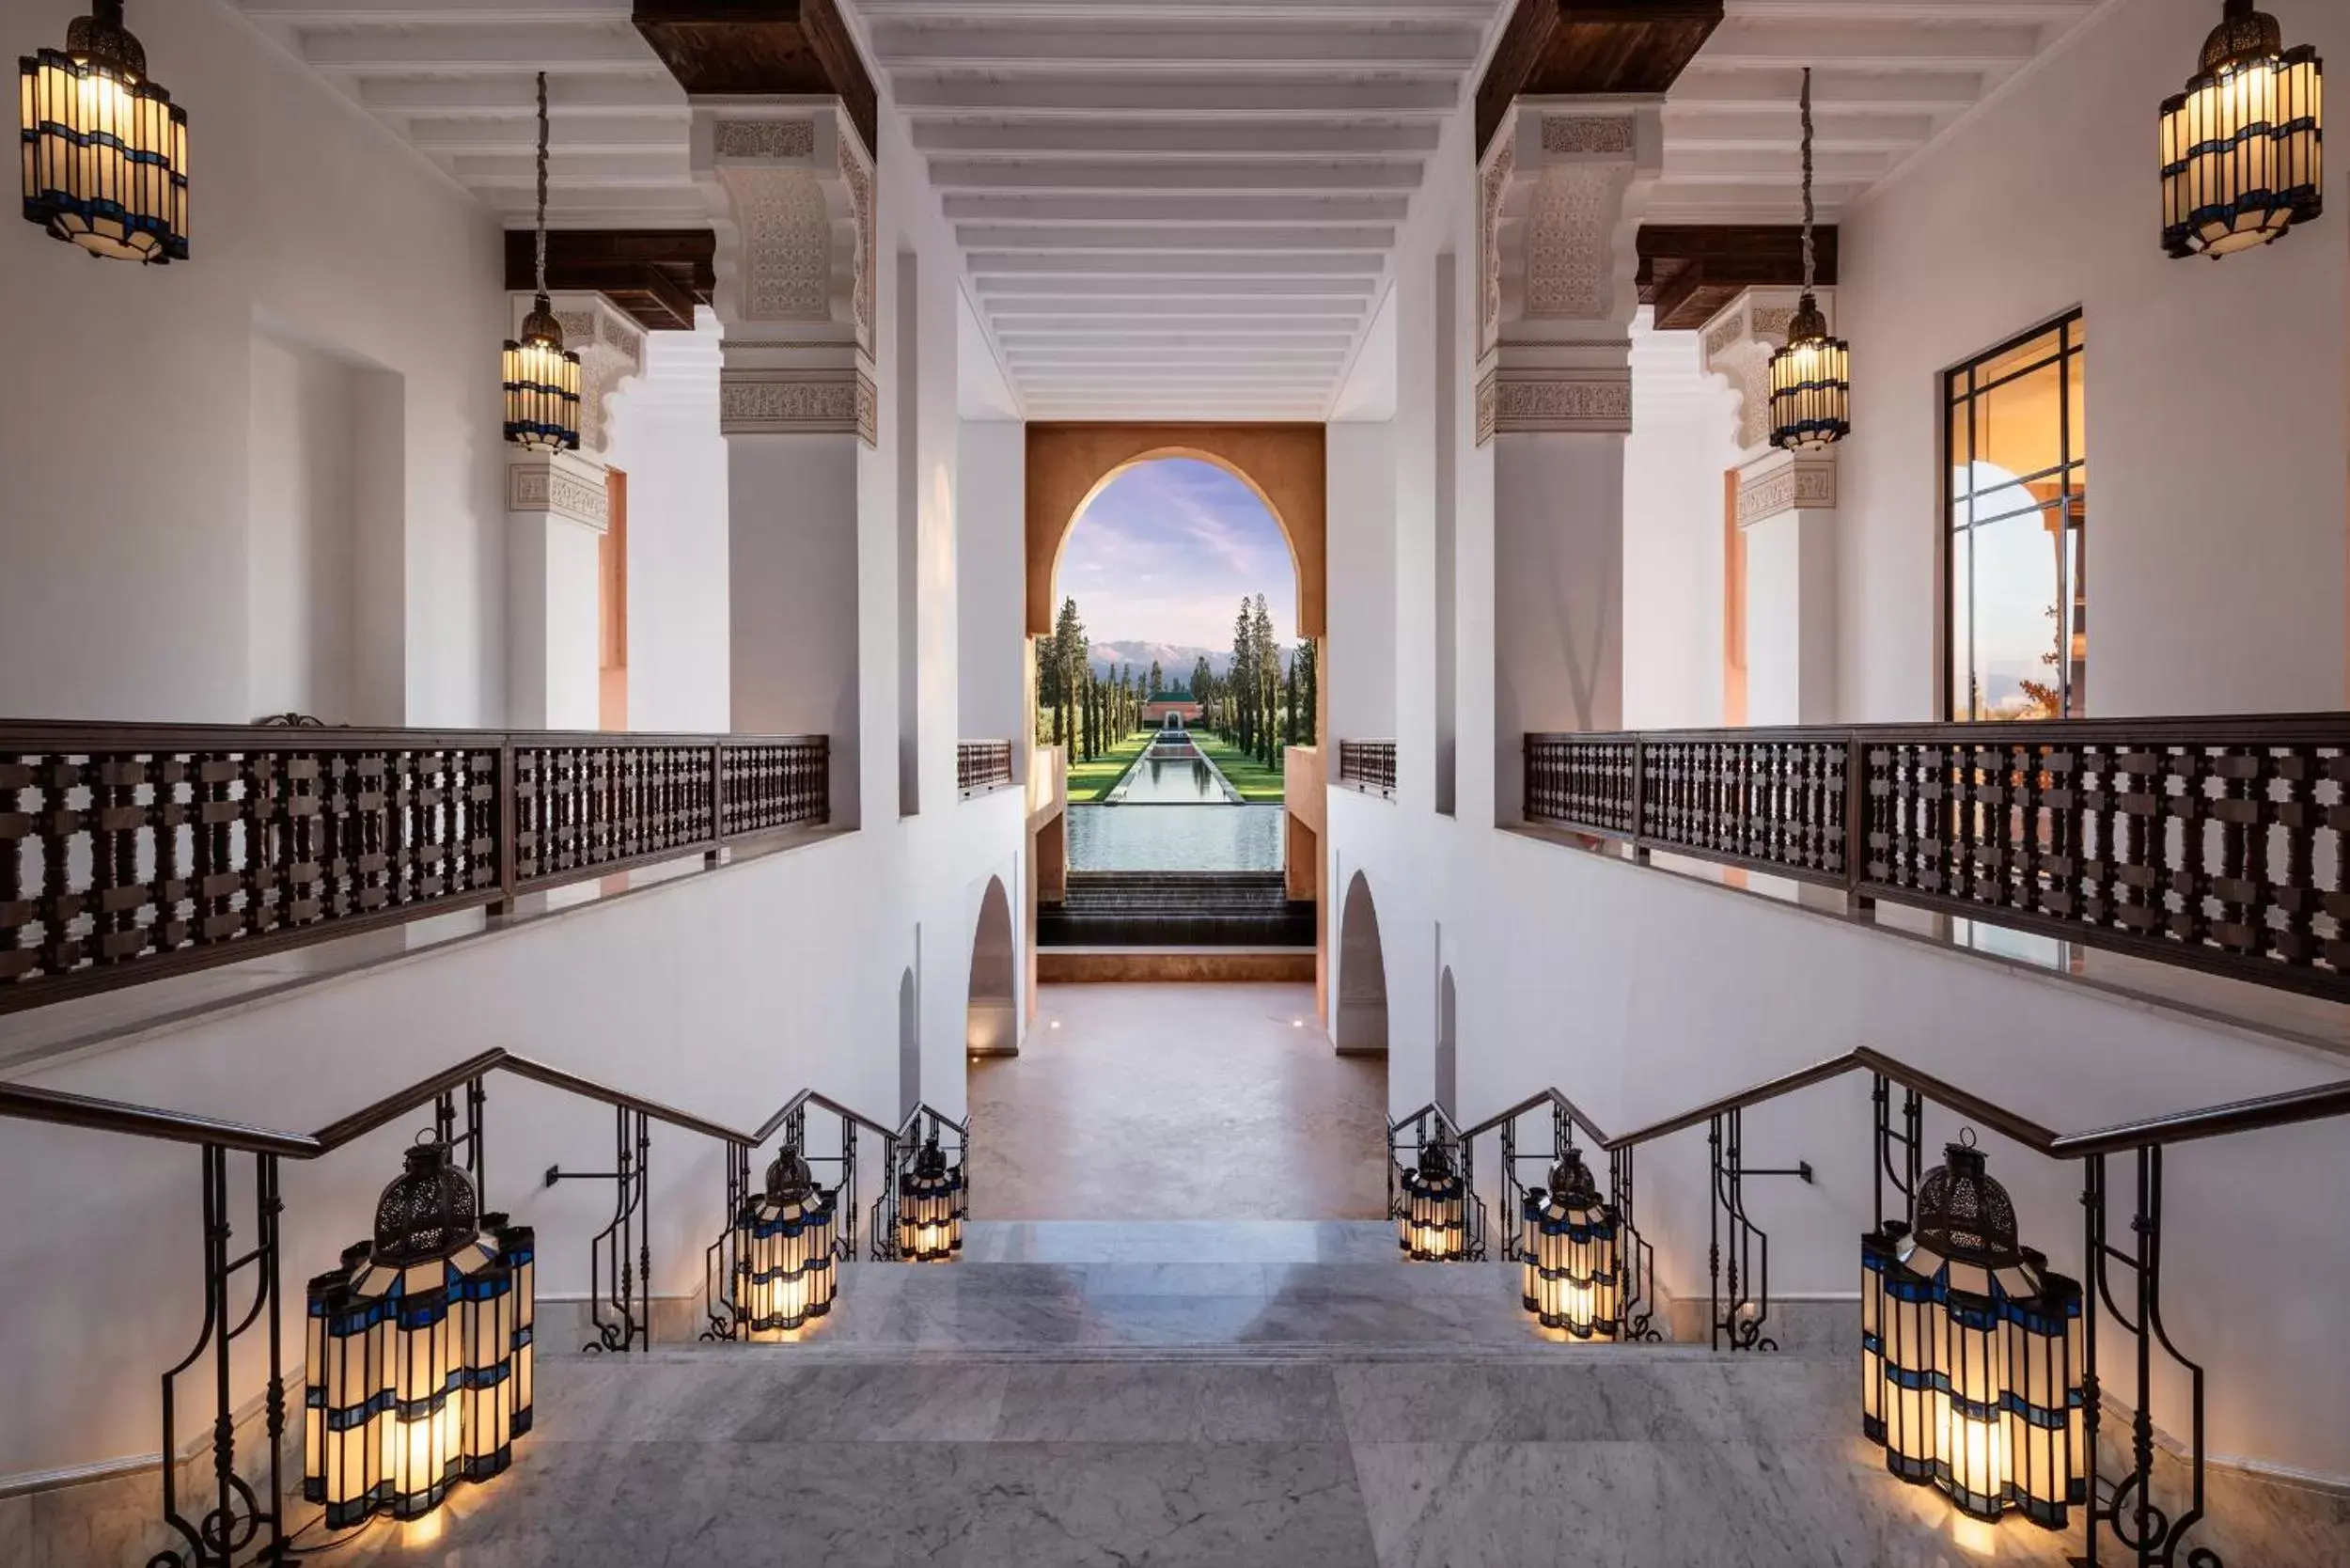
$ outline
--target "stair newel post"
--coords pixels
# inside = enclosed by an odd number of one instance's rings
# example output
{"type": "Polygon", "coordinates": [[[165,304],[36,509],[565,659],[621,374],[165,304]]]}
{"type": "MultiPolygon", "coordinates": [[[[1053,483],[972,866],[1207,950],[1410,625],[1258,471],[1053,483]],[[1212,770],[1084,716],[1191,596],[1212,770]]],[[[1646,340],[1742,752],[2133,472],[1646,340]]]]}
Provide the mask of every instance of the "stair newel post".
{"type": "MultiPolygon", "coordinates": [[[[1709,1233],[1709,1307],[1715,1350],[1722,1349],[1721,1273],[1722,1261],[1721,1235],[1723,1214],[1723,1138],[1722,1117],[1717,1113],[1710,1120],[1708,1139],[1710,1167],[1709,1233]]],[[[1731,1290],[1735,1293],[1734,1262],[1731,1290]]]]}
{"type": "Polygon", "coordinates": [[[836,1253],[844,1245],[853,1256],[855,1243],[856,1205],[856,1161],[857,1127],[850,1119],[841,1116],[841,1161],[839,1185],[849,1196],[843,1234],[836,1244],[836,1253]]]}
{"type": "Polygon", "coordinates": [[[1517,1174],[1515,1120],[1513,1116],[1504,1120],[1499,1129],[1500,1165],[1504,1179],[1501,1194],[1503,1249],[1506,1261],[1517,1262],[1524,1247],[1519,1196],[1521,1186],[1517,1174]]]}
{"type": "Polygon", "coordinates": [[[2097,1359],[2097,1331],[2101,1301],[2106,1294],[2106,1243],[2105,1157],[2099,1153],[2085,1159],[2083,1180],[2085,1301],[2082,1317],[2083,1364],[2083,1435],[2088,1481],[2087,1517],[2084,1527],[2085,1564],[2096,1568],[2100,1561],[2100,1526],[2105,1514],[2099,1496],[2103,1481],[2099,1443],[2102,1410],[2102,1399],[2097,1359]]]}

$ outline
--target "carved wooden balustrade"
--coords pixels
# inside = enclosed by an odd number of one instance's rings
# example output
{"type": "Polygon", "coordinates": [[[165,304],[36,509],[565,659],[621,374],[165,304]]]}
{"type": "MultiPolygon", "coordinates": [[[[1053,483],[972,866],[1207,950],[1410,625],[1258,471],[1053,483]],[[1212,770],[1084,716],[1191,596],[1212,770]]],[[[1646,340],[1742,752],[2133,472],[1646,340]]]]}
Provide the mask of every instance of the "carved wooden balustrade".
{"type": "Polygon", "coordinates": [[[1386,796],[1392,796],[1396,788],[1397,745],[1394,741],[1340,741],[1339,745],[1338,780],[1342,784],[1386,796]]]}
{"type": "Polygon", "coordinates": [[[1641,857],[1656,850],[1845,888],[1856,909],[1879,900],[1924,907],[2330,998],[2350,1001],[2350,865],[2342,853],[2350,820],[2350,714],[1531,735],[1525,740],[1526,819],[1629,843],[1641,857]]]}
{"type": "Polygon", "coordinates": [[[520,894],[687,855],[705,855],[828,820],[829,746],[827,738],[31,723],[0,721],[0,1013],[474,906],[504,907],[520,894]]]}
{"type": "Polygon", "coordinates": [[[958,743],[958,785],[961,795],[968,796],[1010,786],[1013,783],[1011,744],[1009,740],[965,740],[958,743]]]}

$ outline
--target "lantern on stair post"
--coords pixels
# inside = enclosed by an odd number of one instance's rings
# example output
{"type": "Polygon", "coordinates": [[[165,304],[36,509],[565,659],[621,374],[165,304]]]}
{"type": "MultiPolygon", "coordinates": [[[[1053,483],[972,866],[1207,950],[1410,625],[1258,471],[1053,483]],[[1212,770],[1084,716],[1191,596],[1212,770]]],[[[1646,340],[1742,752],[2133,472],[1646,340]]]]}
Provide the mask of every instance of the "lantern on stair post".
{"type": "Polygon", "coordinates": [[[1404,1198],[1399,1217],[1399,1247],[1415,1261],[1458,1261],[1467,1256],[1467,1183],[1455,1168],[1447,1137],[1441,1133],[1420,1144],[1416,1169],[1404,1171],[1401,1183],[1404,1198]]]}
{"type": "Polygon", "coordinates": [[[327,1529],[347,1529],[380,1512],[406,1521],[431,1513],[458,1482],[487,1480],[510,1465],[513,1439],[530,1429],[532,1402],[535,1239],[530,1228],[511,1225],[502,1214],[478,1215],[473,1183],[451,1164],[448,1143],[430,1139],[409,1150],[404,1168],[379,1200],[373,1240],[346,1249],[339,1268],[311,1279],[307,1294],[305,1497],[324,1507],[327,1529]]]}
{"type": "Polygon", "coordinates": [[[829,1311],[837,1293],[837,1193],[818,1186],[796,1144],[785,1144],[766,1172],[763,1193],[746,1202],[736,1225],[739,1278],[738,1321],[753,1341],[772,1341],[829,1311]]]}
{"type": "Polygon", "coordinates": [[[1569,1147],[1552,1169],[1549,1187],[1529,1189],[1524,1202],[1524,1305],[1546,1328],[1562,1329],[1576,1339],[1613,1339],[1618,1336],[1620,1313],[1619,1228],[1617,1213],[1602,1199],[1590,1169],[1577,1150],[1569,1147]]]}
{"type": "Polygon", "coordinates": [[[1984,1156],[1966,1135],[1918,1188],[1914,1229],[1891,1222],[1863,1239],[1863,1432],[1885,1447],[1888,1470],[1915,1483],[1934,1483],[1972,1517],[1995,1520],[2011,1508],[2049,1529],[2065,1529],[2069,1508],[2087,1499],[2080,1330],[2082,1294],[2078,1283],[2049,1271],[2044,1255],[2020,1245],[2013,1205],[2004,1188],[1986,1174],[1984,1156]]]}
{"type": "Polygon", "coordinates": [[[949,1261],[963,1247],[964,1180],[960,1166],[949,1168],[934,1129],[920,1148],[911,1168],[899,1177],[897,1229],[899,1257],[909,1262],[949,1261]]]}

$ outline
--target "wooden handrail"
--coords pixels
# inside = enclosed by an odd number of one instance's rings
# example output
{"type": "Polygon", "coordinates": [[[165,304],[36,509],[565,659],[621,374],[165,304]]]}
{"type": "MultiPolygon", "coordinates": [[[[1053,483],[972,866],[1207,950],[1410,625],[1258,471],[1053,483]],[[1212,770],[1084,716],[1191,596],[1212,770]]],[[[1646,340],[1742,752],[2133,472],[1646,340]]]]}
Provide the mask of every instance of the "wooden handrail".
{"type": "Polygon", "coordinates": [[[0,1116],[177,1142],[217,1146],[234,1152],[311,1160],[335,1151],[478,1077],[503,1072],[747,1150],[764,1144],[792,1112],[810,1103],[892,1139],[898,1132],[812,1090],[802,1090],[756,1131],[747,1133],[496,1047],[405,1086],[309,1135],[300,1134],[0,1081],[0,1116]]]}
{"type": "Polygon", "coordinates": [[[1877,1050],[1860,1047],[1624,1133],[1611,1136],[1557,1089],[1545,1089],[1480,1121],[1460,1136],[1472,1140],[1547,1103],[1563,1110],[1606,1152],[1633,1147],[1858,1071],[1875,1074],[2040,1153],[2055,1158],[2078,1158],[2281,1126],[2350,1114],[2350,1079],[2189,1111],[2168,1113],[2085,1132],[2061,1134],[1877,1050]]]}

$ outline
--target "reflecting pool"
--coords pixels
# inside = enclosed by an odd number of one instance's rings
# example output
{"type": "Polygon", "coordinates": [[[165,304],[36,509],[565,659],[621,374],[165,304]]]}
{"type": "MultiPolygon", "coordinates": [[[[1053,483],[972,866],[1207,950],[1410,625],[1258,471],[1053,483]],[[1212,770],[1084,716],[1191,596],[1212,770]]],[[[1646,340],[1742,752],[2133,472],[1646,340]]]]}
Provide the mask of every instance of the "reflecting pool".
{"type": "MultiPolygon", "coordinates": [[[[1274,870],[1283,869],[1283,805],[1277,803],[1222,804],[1222,792],[1210,781],[1211,798],[1219,804],[1099,805],[1072,806],[1067,809],[1070,865],[1078,870],[1274,870]]],[[[1184,763],[1170,787],[1189,787],[1190,766],[1184,763]]]]}
{"type": "Polygon", "coordinates": [[[1225,786],[1215,769],[1195,750],[1185,747],[1172,756],[1160,755],[1167,748],[1154,746],[1128,771],[1119,803],[1127,806],[1188,805],[1230,805],[1225,786]]]}

